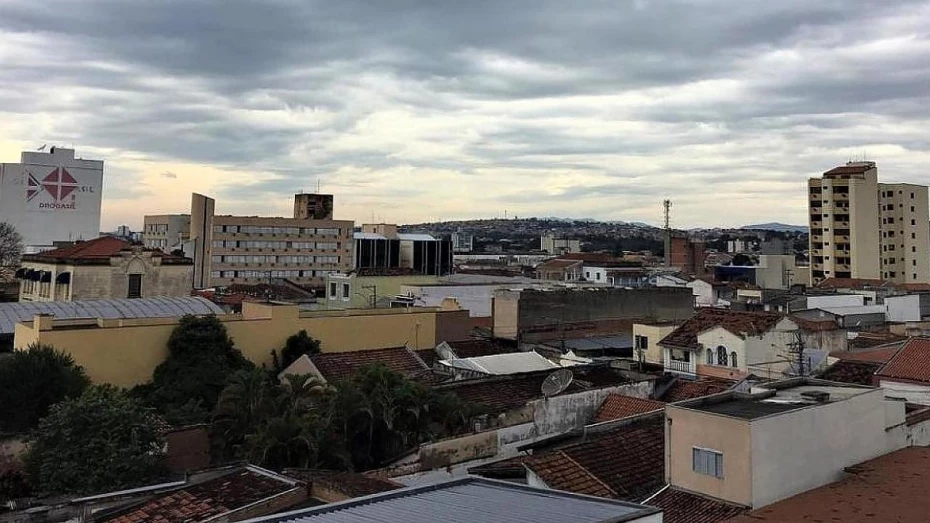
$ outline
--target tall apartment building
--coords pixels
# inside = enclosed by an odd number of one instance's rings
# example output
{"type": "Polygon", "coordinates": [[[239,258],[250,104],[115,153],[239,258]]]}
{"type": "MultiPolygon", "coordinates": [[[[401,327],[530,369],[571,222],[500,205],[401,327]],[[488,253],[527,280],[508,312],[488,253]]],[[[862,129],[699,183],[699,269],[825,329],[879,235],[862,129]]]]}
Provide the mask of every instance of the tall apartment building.
{"type": "Polygon", "coordinates": [[[173,215],[149,215],[144,217],[143,238],[143,243],[146,248],[158,249],[170,253],[173,249],[182,248],[183,243],[189,239],[190,235],[191,216],[187,214],[175,214],[173,215]]]}
{"type": "Polygon", "coordinates": [[[194,257],[194,288],[201,288],[239,283],[248,284],[267,283],[276,278],[283,278],[301,285],[322,287],[326,274],[349,271],[353,266],[353,221],[271,217],[216,215],[214,211],[215,203],[213,199],[199,194],[192,195],[189,253],[194,257]]]}
{"type": "Polygon", "coordinates": [[[822,178],[811,178],[808,183],[809,191],[811,282],[815,284],[827,278],[883,279],[899,283],[930,283],[930,212],[927,187],[909,184],[879,184],[877,168],[875,162],[851,162],[823,173],[822,178]]]}

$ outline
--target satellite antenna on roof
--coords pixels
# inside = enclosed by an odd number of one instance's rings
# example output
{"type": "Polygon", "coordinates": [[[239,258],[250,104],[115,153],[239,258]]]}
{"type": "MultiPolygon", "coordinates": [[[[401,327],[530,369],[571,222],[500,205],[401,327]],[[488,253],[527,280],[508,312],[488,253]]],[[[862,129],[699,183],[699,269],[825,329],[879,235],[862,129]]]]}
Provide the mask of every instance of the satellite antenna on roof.
{"type": "Polygon", "coordinates": [[[567,369],[559,369],[546,377],[542,384],[541,389],[542,392],[545,397],[551,397],[564,391],[571,383],[573,379],[573,374],[571,370],[567,369]]]}

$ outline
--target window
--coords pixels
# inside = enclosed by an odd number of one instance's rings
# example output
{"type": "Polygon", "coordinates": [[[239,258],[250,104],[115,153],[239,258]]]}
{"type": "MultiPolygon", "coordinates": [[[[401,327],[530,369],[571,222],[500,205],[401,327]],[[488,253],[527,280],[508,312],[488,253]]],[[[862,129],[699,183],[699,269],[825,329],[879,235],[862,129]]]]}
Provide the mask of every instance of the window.
{"type": "Polygon", "coordinates": [[[739,366],[738,365],[737,355],[735,351],[730,352],[730,362],[731,366],[735,368],[739,366]]]}
{"type": "Polygon", "coordinates": [[[714,361],[714,357],[713,352],[709,347],[706,351],[706,364],[711,365],[713,365],[714,361]]]}
{"type": "Polygon", "coordinates": [[[915,206],[910,206],[910,212],[915,212],[915,206]]]}
{"type": "Polygon", "coordinates": [[[337,285],[334,281],[330,283],[329,295],[330,299],[335,299],[337,295],[337,285]]]}
{"type": "Polygon", "coordinates": [[[342,287],[342,296],[343,300],[348,300],[350,296],[350,286],[348,283],[344,283],[342,287]]]}
{"type": "Polygon", "coordinates": [[[693,447],[692,451],[693,463],[693,471],[699,474],[711,476],[718,478],[723,478],[723,454],[716,451],[693,447]]]}
{"type": "Polygon", "coordinates": [[[585,274],[585,279],[589,279],[588,280],[591,278],[590,273],[591,272],[586,271],[585,274]]]}
{"type": "Polygon", "coordinates": [[[595,274],[596,278],[594,278],[598,281],[600,281],[601,277],[601,273],[597,273],[595,274]]]}
{"type": "Polygon", "coordinates": [[[128,287],[127,298],[142,298],[142,274],[129,274],[128,277],[128,287]]]}
{"type": "Polygon", "coordinates": [[[916,221],[915,219],[911,219],[911,225],[914,226],[916,225],[916,221]]]}
{"type": "Polygon", "coordinates": [[[913,192],[910,193],[910,198],[913,199],[915,198],[915,193],[913,192]]]}
{"type": "Polygon", "coordinates": [[[726,348],[722,346],[718,346],[717,351],[717,364],[721,366],[728,366],[728,354],[726,348]]]}
{"type": "Polygon", "coordinates": [[[911,232],[913,233],[911,233],[911,238],[914,239],[916,239],[916,233],[911,232]]]}

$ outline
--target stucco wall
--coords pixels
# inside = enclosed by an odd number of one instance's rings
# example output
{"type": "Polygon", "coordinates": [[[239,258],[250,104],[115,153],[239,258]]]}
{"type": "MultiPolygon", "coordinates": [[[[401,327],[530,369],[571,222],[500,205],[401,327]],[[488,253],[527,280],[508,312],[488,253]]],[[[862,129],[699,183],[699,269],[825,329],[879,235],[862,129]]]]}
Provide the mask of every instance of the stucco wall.
{"type": "Polygon", "coordinates": [[[658,342],[677,328],[676,324],[658,325],[651,325],[638,323],[633,325],[634,341],[638,335],[647,337],[647,348],[644,355],[646,361],[651,363],[662,364],[664,351],[658,344],[658,342]]]}
{"type": "Polygon", "coordinates": [[[908,402],[924,405],[930,405],[930,386],[920,384],[900,382],[884,379],[880,379],[880,387],[884,390],[886,397],[893,398],[902,399],[908,402]]]}
{"type": "MultiPolygon", "coordinates": [[[[463,325],[468,325],[468,314],[464,311],[437,311],[425,308],[346,312],[317,312],[299,315],[296,306],[270,306],[263,304],[244,303],[243,314],[220,317],[236,346],[247,358],[257,364],[271,364],[271,349],[280,349],[288,337],[303,329],[320,341],[323,352],[338,352],[395,347],[407,345],[418,349],[432,348],[441,340],[437,340],[437,323],[447,335],[467,328],[452,329],[456,319],[463,325]]],[[[167,357],[167,341],[178,319],[158,319],[154,320],[123,320],[99,321],[97,327],[63,328],[37,331],[31,323],[17,325],[13,346],[21,349],[34,342],[50,344],[71,354],[77,363],[84,367],[92,381],[130,387],[150,380],[155,367],[167,357]]]]}
{"type": "MultiPolygon", "coordinates": [[[[871,390],[842,401],[814,406],[755,420],[751,423],[752,449],[752,507],[758,508],[840,479],[843,468],[871,459],[890,451],[886,434],[886,408],[881,390],[871,390]]],[[[904,405],[899,405],[902,422],[904,405]]]]}
{"type": "Polygon", "coordinates": [[[753,495],[751,481],[752,473],[750,432],[749,421],[695,411],[669,405],[666,409],[666,479],[671,485],[692,491],[702,493],[739,504],[750,505],[753,495]],[[694,447],[718,451],[723,454],[724,478],[718,478],[693,472],[692,451],[694,447]]]}

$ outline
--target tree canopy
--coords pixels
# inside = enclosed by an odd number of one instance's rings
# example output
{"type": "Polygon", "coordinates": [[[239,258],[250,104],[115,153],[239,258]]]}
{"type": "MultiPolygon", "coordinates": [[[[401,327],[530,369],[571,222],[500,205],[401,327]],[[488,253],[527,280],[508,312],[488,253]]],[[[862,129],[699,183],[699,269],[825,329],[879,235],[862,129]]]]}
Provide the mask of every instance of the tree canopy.
{"type": "Polygon", "coordinates": [[[66,400],[52,407],[48,415],[42,419],[30,438],[30,449],[25,459],[31,482],[40,492],[81,494],[128,488],[146,484],[161,478],[163,474],[164,442],[158,430],[155,415],[137,400],[110,386],[95,386],[89,388],[79,397],[66,400]]]}
{"type": "Polygon", "coordinates": [[[311,357],[321,352],[321,345],[320,341],[313,338],[308,334],[306,330],[302,330],[287,339],[285,345],[281,351],[280,358],[276,351],[272,351],[274,362],[275,372],[281,372],[299,358],[304,355],[311,357]]]}
{"type": "Polygon", "coordinates": [[[46,345],[32,345],[28,349],[0,356],[0,433],[18,433],[28,431],[37,425],[40,419],[46,415],[52,405],[65,399],[79,396],[90,383],[82,367],[76,365],[71,356],[46,345]]]}
{"type": "Polygon", "coordinates": [[[0,222],[0,268],[10,267],[18,265],[19,263],[23,248],[23,244],[21,236],[12,225],[6,222],[0,222]]]}
{"type": "Polygon", "coordinates": [[[188,315],[182,318],[168,340],[169,356],[155,369],[152,383],[136,388],[133,393],[141,396],[151,405],[155,406],[170,423],[184,424],[206,421],[229,377],[237,371],[254,367],[235,347],[224,326],[215,316],[197,317],[188,315]]]}

